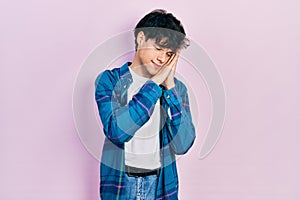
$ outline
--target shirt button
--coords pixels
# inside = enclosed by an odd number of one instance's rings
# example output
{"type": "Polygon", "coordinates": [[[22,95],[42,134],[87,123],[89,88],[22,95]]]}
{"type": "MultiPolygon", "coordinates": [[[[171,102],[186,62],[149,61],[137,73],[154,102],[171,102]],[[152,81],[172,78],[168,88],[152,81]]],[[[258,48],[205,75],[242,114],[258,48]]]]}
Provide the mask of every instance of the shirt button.
{"type": "Polygon", "coordinates": [[[125,88],[128,86],[126,85],[122,86],[125,88]]]}
{"type": "Polygon", "coordinates": [[[166,99],[167,97],[169,100],[170,96],[171,95],[167,95],[166,99]]]}

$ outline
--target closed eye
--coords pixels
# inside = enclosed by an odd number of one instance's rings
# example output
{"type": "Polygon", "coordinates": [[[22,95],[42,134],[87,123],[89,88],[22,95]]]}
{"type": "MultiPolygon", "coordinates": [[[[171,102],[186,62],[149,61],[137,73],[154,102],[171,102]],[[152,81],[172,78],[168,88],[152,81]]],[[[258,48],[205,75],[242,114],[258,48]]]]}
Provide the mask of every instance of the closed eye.
{"type": "MultiPolygon", "coordinates": [[[[158,46],[155,46],[155,49],[159,51],[164,51],[164,49],[158,46]]],[[[169,57],[171,57],[174,53],[170,51],[165,53],[167,54],[166,55],[169,57]]]]}
{"type": "Polygon", "coordinates": [[[168,52],[167,55],[169,57],[170,57],[174,54],[172,52],[168,52]]]}

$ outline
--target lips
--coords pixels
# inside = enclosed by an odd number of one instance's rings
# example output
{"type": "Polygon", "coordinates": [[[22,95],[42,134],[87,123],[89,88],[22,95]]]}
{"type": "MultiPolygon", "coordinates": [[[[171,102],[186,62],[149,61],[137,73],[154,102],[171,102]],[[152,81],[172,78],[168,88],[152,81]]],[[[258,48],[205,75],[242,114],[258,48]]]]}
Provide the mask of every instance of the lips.
{"type": "Polygon", "coordinates": [[[160,69],[161,67],[162,66],[157,64],[153,62],[152,62],[155,68],[156,68],[160,69]]]}

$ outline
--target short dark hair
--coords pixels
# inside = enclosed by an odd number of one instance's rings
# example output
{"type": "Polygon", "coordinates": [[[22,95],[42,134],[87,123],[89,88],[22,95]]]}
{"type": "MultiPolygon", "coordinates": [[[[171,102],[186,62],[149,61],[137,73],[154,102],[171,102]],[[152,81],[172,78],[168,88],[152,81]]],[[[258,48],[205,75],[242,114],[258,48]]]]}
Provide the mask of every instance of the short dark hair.
{"type": "Polygon", "coordinates": [[[186,37],[186,34],[182,24],[177,18],[173,16],[173,14],[166,11],[162,9],[156,9],[146,15],[140,20],[136,26],[134,31],[135,39],[135,47],[137,51],[137,43],[136,39],[139,32],[143,30],[146,40],[150,39],[156,39],[156,44],[163,48],[170,48],[174,53],[179,49],[185,48],[189,46],[189,41],[186,37]]]}

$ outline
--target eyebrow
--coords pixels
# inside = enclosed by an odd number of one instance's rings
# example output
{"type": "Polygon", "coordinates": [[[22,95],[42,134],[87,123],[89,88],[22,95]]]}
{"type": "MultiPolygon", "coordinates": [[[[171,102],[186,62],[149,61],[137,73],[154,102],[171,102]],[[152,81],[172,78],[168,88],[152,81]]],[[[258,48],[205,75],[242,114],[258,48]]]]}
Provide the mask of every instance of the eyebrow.
{"type": "Polygon", "coordinates": [[[168,53],[174,54],[176,52],[174,52],[169,48],[163,47],[162,45],[155,43],[155,47],[156,46],[164,50],[164,49],[168,49],[167,52],[168,53]]]}

